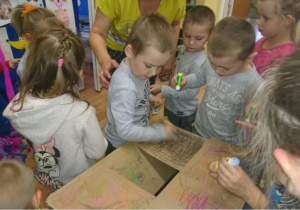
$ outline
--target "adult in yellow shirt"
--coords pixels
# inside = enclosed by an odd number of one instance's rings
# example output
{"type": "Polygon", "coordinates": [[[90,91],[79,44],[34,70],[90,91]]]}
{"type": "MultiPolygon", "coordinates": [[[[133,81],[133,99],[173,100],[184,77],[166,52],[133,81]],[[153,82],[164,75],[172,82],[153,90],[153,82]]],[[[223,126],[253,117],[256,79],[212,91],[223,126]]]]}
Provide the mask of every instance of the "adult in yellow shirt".
{"type": "MultiPolygon", "coordinates": [[[[147,12],[155,12],[165,17],[172,26],[173,30],[174,39],[177,45],[180,29],[180,20],[185,16],[186,0],[96,0],[97,9],[94,23],[90,33],[90,42],[92,49],[96,56],[102,70],[99,76],[101,84],[108,89],[109,81],[111,77],[110,71],[118,67],[118,64],[125,58],[124,49],[126,45],[129,34],[136,19],[147,12]]],[[[164,67],[160,77],[163,81],[167,79],[174,67],[175,51],[174,55],[164,67]]]]}

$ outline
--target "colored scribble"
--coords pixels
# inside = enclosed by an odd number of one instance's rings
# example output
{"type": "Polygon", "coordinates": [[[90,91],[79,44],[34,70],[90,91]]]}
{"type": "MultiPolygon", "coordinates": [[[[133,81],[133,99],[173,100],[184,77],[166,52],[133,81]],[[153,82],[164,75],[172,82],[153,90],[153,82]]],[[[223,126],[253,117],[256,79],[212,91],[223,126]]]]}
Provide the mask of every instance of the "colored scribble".
{"type": "Polygon", "coordinates": [[[224,148],[220,146],[212,146],[208,148],[208,151],[215,153],[222,153],[229,154],[230,153],[229,149],[224,148]]]}
{"type": "Polygon", "coordinates": [[[188,210],[189,209],[214,209],[227,208],[227,207],[222,205],[219,203],[215,201],[211,203],[208,197],[202,194],[191,189],[184,189],[183,191],[178,189],[175,189],[171,192],[173,192],[175,197],[176,197],[176,201],[178,198],[178,205],[183,208],[188,210]]]}

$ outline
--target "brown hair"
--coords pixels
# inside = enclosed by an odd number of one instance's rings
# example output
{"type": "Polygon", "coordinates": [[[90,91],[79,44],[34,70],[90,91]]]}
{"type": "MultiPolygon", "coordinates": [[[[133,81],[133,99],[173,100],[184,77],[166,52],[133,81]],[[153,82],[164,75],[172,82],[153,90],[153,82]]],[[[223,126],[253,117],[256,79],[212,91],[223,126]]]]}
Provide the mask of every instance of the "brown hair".
{"type": "Polygon", "coordinates": [[[138,18],[133,27],[128,39],[128,44],[132,45],[134,55],[137,55],[142,52],[146,47],[151,46],[155,47],[159,52],[163,53],[168,52],[172,53],[175,47],[173,33],[172,28],[165,18],[157,14],[152,13],[148,13],[138,18]]]}
{"type": "Polygon", "coordinates": [[[220,57],[232,55],[234,52],[237,56],[237,59],[243,61],[247,59],[253,50],[255,45],[255,33],[253,28],[250,23],[243,19],[236,17],[226,17],[217,23],[216,27],[212,31],[210,37],[208,41],[208,52],[212,54],[215,57],[220,57]]]}
{"type": "Polygon", "coordinates": [[[79,73],[84,63],[85,57],[85,48],[83,42],[71,30],[64,28],[57,28],[55,29],[51,29],[43,35],[39,36],[35,43],[30,48],[27,60],[25,75],[21,84],[19,98],[14,102],[17,103],[21,101],[21,109],[23,104],[24,98],[28,93],[35,97],[40,98],[53,98],[65,94],[69,94],[74,98],[80,98],[78,92],[77,86],[80,80],[79,73]],[[60,58],[64,59],[62,67],[58,67],[58,59],[60,58]]]}
{"type": "Polygon", "coordinates": [[[194,7],[187,12],[185,17],[183,26],[184,28],[185,23],[190,23],[195,24],[204,25],[204,24],[208,26],[209,30],[212,30],[215,24],[215,15],[214,13],[209,7],[201,5],[198,5],[194,7]]]}
{"type": "Polygon", "coordinates": [[[30,12],[26,15],[23,17],[21,17],[22,12],[26,10],[23,4],[19,5],[18,5],[14,8],[11,20],[11,23],[14,28],[19,36],[23,36],[27,33],[31,33],[34,37],[36,37],[41,33],[47,29],[47,27],[64,27],[64,25],[55,15],[51,10],[45,8],[41,8],[39,7],[30,12]]]}
{"type": "Polygon", "coordinates": [[[30,168],[23,163],[18,161],[12,160],[2,160],[0,163],[0,209],[19,209],[30,208],[32,205],[32,198],[35,192],[36,188],[35,184],[35,180],[33,172],[30,168]]]}

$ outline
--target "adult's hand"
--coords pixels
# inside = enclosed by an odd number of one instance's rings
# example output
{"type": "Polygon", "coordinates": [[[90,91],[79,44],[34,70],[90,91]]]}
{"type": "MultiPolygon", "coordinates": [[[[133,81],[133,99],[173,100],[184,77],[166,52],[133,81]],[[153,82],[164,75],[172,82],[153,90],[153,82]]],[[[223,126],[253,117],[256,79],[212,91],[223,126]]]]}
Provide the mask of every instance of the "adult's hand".
{"type": "Polygon", "coordinates": [[[220,161],[218,170],[215,167],[216,161],[209,164],[210,175],[216,179],[217,179],[221,186],[222,186],[229,191],[242,199],[246,202],[253,208],[257,208],[261,209],[266,207],[268,203],[267,199],[261,191],[257,188],[255,184],[252,180],[243,170],[240,166],[233,166],[228,163],[224,157],[220,161]]]}
{"type": "Polygon", "coordinates": [[[99,75],[100,82],[104,88],[108,89],[109,83],[110,78],[111,80],[111,76],[110,71],[115,68],[118,68],[118,64],[115,60],[111,59],[109,59],[101,64],[101,71],[99,75]]]}
{"type": "Polygon", "coordinates": [[[285,174],[287,175],[288,179],[286,183],[283,183],[289,192],[294,195],[298,198],[300,199],[300,158],[298,155],[292,154],[283,149],[279,148],[276,148],[273,153],[275,158],[278,162],[285,174]]]}

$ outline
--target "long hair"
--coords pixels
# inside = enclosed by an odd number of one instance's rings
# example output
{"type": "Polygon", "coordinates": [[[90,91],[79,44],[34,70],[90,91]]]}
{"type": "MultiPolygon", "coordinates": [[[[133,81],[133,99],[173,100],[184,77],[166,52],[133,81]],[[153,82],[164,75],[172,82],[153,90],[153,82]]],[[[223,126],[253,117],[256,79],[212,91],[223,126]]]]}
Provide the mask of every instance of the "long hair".
{"type": "Polygon", "coordinates": [[[294,19],[291,26],[290,31],[291,39],[297,44],[295,45],[299,45],[299,34],[300,26],[299,28],[300,22],[300,0],[259,0],[259,2],[268,1],[270,1],[274,3],[274,10],[275,14],[281,16],[282,18],[286,18],[287,15],[291,15],[293,18],[294,19]]]}
{"type": "Polygon", "coordinates": [[[51,29],[43,35],[39,36],[35,43],[29,48],[29,53],[26,62],[26,68],[25,75],[21,83],[20,90],[20,94],[18,99],[13,102],[17,103],[21,102],[21,110],[24,99],[27,94],[30,94],[35,97],[40,98],[53,98],[65,94],[70,94],[74,99],[79,97],[77,85],[80,80],[79,73],[83,66],[85,58],[85,47],[81,40],[71,30],[63,28],[58,28],[54,29],[51,29]],[[63,63],[61,67],[59,67],[58,62],[59,59],[63,59],[63,63]]]}
{"type": "Polygon", "coordinates": [[[258,107],[256,116],[254,120],[258,122],[257,128],[253,131],[251,140],[248,147],[254,158],[252,163],[250,176],[253,178],[258,178],[257,176],[263,172],[263,178],[268,184],[275,180],[280,170],[280,167],[273,156],[274,149],[279,148],[285,149],[293,153],[300,150],[300,68],[300,49],[299,49],[286,60],[278,70],[269,76],[258,90],[254,98],[257,103],[258,107]]]}
{"type": "Polygon", "coordinates": [[[36,38],[39,34],[47,29],[47,27],[59,27],[63,28],[64,24],[60,21],[52,11],[46,8],[41,8],[39,7],[28,13],[24,16],[22,16],[22,12],[26,11],[25,10],[25,5],[21,4],[15,7],[12,14],[11,23],[14,28],[19,36],[24,36],[26,33],[30,33],[36,38]]]}

